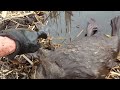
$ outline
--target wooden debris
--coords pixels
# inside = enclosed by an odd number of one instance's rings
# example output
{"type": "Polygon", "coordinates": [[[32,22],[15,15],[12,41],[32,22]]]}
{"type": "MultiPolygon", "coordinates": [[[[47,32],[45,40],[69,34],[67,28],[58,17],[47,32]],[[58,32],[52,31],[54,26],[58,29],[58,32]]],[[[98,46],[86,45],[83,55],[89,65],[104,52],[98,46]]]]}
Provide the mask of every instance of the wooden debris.
{"type": "Polygon", "coordinates": [[[22,57],[24,57],[33,67],[33,62],[23,54],[22,57]]]}

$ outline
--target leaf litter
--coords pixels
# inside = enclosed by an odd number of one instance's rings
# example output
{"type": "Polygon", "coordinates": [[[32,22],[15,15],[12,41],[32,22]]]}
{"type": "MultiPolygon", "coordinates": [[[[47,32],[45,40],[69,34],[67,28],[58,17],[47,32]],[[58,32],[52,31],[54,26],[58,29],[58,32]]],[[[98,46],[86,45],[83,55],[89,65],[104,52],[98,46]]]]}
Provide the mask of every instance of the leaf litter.
{"type": "MultiPolygon", "coordinates": [[[[15,60],[9,60],[9,59],[5,57],[1,57],[0,60],[0,79],[34,79],[30,77],[32,76],[35,76],[36,72],[36,67],[40,65],[41,61],[39,57],[35,58],[35,57],[29,54],[24,54],[22,55],[18,55],[13,59],[15,60]]],[[[40,30],[41,27],[45,26],[45,21],[47,21],[45,17],[44,18],[45,14],[49,14],[49,11],[1,11],[0,14],[0,30],[3,30],[12,28],[16,29],[14,28],[28,28],[32,30],[40,30]]],[[[47,36],[49,37],[46,39],[41,39],[40,37],[39,41],[42,46],[43,49],[46,49],[53,50],[58,47],[60,47],[60,45],[58,44],[54,44],[53,45],[51,36],[47,36]]],[[[35,77],[34,78],[35,80],[35,77]]]]}

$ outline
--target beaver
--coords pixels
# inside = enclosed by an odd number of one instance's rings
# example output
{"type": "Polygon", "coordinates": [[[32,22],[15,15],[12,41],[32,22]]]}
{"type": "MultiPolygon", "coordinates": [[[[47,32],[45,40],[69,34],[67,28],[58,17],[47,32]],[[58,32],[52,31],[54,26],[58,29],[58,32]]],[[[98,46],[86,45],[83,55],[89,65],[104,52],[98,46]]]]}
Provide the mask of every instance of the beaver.
{"type": "Polygon", "coordinates": [[[112,28],[111,37],[108,37],[103,34],[101,34],[98,28],[95,20],[91,19],[87,27],[87,32],[86,37],[84,37],[80,39],[79,37],[63,47],[59,48],[54,51],[50,51],[44,59],[42,57],[41,65],[37,68],[36,77],[40,79],[40,78],[51,79],[92,79],[104,79],[107,74],[111,68],[118,64],[118,62],[116,62],[116,58],[120,48],[119,47],[119,38],[120,20],[120,16],[117,16],[112,19],[110,24],[112,28]]]}

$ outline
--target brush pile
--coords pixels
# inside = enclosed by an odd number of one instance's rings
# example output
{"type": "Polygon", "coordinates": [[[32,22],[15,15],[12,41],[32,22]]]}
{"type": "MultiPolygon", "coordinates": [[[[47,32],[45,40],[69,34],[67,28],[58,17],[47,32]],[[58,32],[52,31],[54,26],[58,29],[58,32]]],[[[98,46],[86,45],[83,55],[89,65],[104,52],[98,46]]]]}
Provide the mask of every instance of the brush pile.
{"type": "MultiPolygon", "coordinates": [[[[0,30],[20,28],[28,28],[32,30],[36,30],[35,31],[39,30],[47,24],[46,21],[47,23],[46,17],[49,12],[47,11],[1,11],[0,14],[0,30]]],[[[39,57],[37,58],[34,57],[35,53],[36,54],[35,52],[33,56],[33,54],[19,55],[15,57],[15,60],[11,61],[13,60],[8,60],[8,59],[4,57],[0,58],[0,79],[31,79],[31,73],[33,77],[34,76],[36,68],[40,63],[40,61],[41,61],[39,57]]],[[[53,50],[55,49],[57,45],[52,44],[52,40],[49,35],[48,39],[44,40],[46,39],[41,39],[39,40],[42,46],[42,48],[53,50]]],[[[38,55],[40,55],[39,52],[38,53],[37,51],[38,55]]]]}

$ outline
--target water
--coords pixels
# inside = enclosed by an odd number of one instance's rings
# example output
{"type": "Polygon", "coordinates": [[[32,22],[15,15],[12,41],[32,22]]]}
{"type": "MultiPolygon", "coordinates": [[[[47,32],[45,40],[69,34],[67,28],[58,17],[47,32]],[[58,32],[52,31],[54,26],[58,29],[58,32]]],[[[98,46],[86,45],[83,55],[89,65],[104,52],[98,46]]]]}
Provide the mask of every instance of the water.
{"type": "Polygon", "coordinates": [[[120,15],[120,11],[55,11],[49,16],[48,21],[48,26],[47,24],[48,30],[50,35],[54,37],[53,41],[57,43],[69,42],[75,39],[78,34],[83,30],[82,34],[80,34],[81,38],[84,36],[87,23],[87,22],[90,18],[94,18],[97,22],[102,33],[106,34],[110,34],[111,30],[110,21],[113,17],[120,15]]]}

